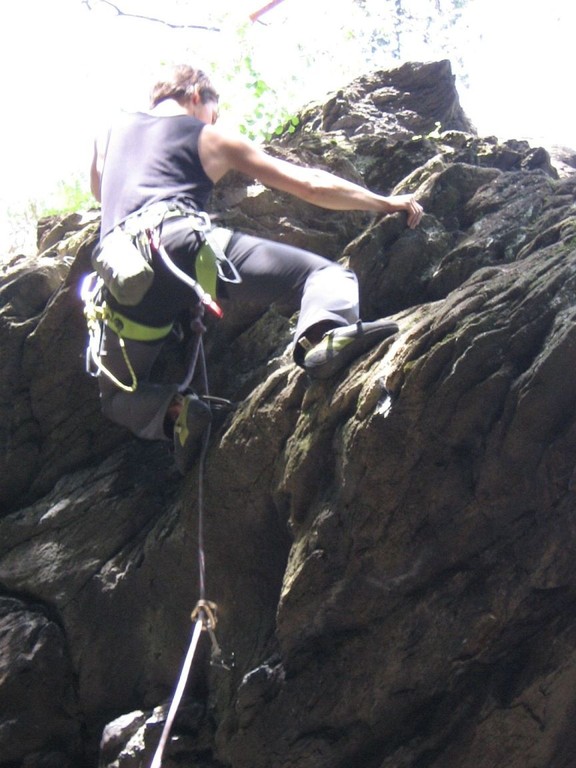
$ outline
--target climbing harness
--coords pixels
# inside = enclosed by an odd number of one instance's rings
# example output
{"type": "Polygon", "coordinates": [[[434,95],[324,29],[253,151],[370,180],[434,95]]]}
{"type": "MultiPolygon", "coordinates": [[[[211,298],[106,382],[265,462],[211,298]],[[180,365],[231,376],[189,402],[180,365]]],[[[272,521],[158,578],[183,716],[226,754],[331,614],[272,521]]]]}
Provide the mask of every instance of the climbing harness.
{"type": "Polygon", "coordinates": [[[104,374],[119,388],[127,392],[136,392],[138,382],[127,352],[125,340],[148,341],[156,341],[166,338],[173,329],[173,323],[160,327],[154,327],[137,323],[109,306],[104,296],[104,282],[95,272],[89,274],[84,280],[81,287],[81,297],[84,304],[84,311],[88,332],[88,343],[86,349],[86,370],[93,378],[104,374]],[[104,339],[104,326],[116,333],[123,358],[130,377],[130,383],[126,384],[107,368],[103,361],[101,352],[104,339]]]}
{"type": "Polygon", "coordinates": [[[157,252],[168,269],[194,292],[200,305],[220,318],[224,314],[214,298],[218,280],[230,283],[240,283],[241,278],[233,264],[226,258],[224,251],[233,233],[228,229],[213,227],[208,213],[188,209],[175,203],[157,203],[131,215],[111,233],[104,238],[102,245],[95,249],[92,261],[95,271],[86,277],[80,289],[88,331],[88,342],[86,350],[86,371],[93,377],[106,376],[123,391],[133,392],[137,389],[138,381],[128,356],[125,340],[146,341],[158,341],[167,337],[172,330],[173,324],[160,327],[149,326],[134,321],[111,307],[106,298],[107,290],[118,301],[129,306],[139,303],[150,286],[153,275],[151,265],[153,249],[157,252]],[[201,243],[195,257],[196,280],[179,268],[172,260],[161,242],[162,225],[167,219],[185,218],[187,225],[198,234],[201,243]],[[130,383],[124,383],[104,365],[101,352],[104,339],[104,327],[109,328],[117,337],[130,379],[130,383]]]}

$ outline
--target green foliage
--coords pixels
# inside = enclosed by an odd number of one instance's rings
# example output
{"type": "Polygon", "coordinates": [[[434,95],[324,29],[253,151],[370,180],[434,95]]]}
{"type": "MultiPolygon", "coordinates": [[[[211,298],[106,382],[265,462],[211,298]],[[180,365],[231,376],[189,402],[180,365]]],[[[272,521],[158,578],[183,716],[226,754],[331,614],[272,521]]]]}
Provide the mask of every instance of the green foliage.
{"type": "Polygon", "coordinates": [[[15,201],[8,205],[2,206],[5,223],[5,229],[1,232],[0,255],[19,253],[33,253],[36,249],[36,232],[38,221],[44,217],[62,215],[82,211],[94,206],[95,201],[89,190],[89,185],[85,176],[79,173],[69,179],[58,181],[53,188],[41,196],[33,197],[27,200],[15,201]]]}
{"type": "Polygon", "coordinates": [[[279,124],[284,122],[288,116],[285,109],[281,105],[277,95],[254,66],[251,56],[245,55],[240,63],[235,69],[235,78],[238,83],[243,83],[243,91],[250,110],[245,113],[238,127],[240,132],[252,140],[259,140],[263,138],[267,138],[277,132],[279,124]]]}
{"type": "Polygon", "coordinates": [[[38,217],[58,215],[75,212],[88,208],[94,205],[95,201],[88,187],[88,183],[85,177],[78,175],[68,181],[62,180],[58,182],[55,187],[43,200],[37,201],[37,205],[38,217]]]}
{"type": "Polygon", "coordinates": [[[254,50],[247,34],[247,29],[245,25],[238,30],[238,48],[237,58],[224,73],[224,79],[232,86],[231,90],[236,95],[241,94],[242,112],[238,113],[238,106],[224,102],[222,106],[224,111],[238,114],[237,127],[241,134],[254,141],[268,140],[273,136],[278,136],[286,131],[293,132],[298,124],[298,118],[289,111],[276,91],[269,83],[254,61],[254,50]]]}
{"type": "Polygon", "coordinates": [[[460,36],[462,30],[459,25],[463,11],[471,0],[354,0],[354,5],[363,12],[357,23],[357,43],[366,51],[370,51],[372,60],[378,67],[390,65],[392,62],[441,58],[451,59],[453,63],[462,59],[458,51],[463,48],[460,36]]]}
{"type": "Polygon", "coordinates": [[[300,118],[296,115],[294,115],[289,118],[285,124],[276,128],[273,135],[275,136],[279,136],[287,133],[291,134],[295,133],[297,128],[300,123],[300,118]]]}

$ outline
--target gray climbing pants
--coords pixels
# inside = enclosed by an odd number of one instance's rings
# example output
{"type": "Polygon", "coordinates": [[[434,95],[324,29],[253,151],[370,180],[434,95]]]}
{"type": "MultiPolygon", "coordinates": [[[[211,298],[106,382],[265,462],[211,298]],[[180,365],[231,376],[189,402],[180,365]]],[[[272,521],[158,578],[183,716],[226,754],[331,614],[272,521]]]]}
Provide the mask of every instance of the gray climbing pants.
{"type": "MultiPolygon", "coordinates": [[[[226,250],[226,255],[236,268],[242,279],[241,283],[224,283],[219,286],[219,297],[230,302],[245,302],[265,308],[276,302],[299,313],[293,341],[294,359],[300,364],[298,340],[316,324],[328,322],[336,326],[354,323],[359,318],[359,303],[357,279],[353,272],[316,254],[291,246],[235,232],[226,250]]],[[[178,390],[178,384],[157,384],[150,380],[151,371],[164,343],[125,340],[127,354],[138,380],[138,388],[132,393],[123,391],[104,376],[99,378],[102,410],[109,419],[128,428],[139,437],[147,439],[167,439],[165,428],[166,411],[178,390]]],[[[195,301],[192,291],[174,276],[160,263],[154,263],[155,276],[153,286],[137,308],[117,306],[118,310],[137,322],[157,326],[167,325],[195,301]]],[[[190,234],[181,224],[165,228],[163,244],[176,264],[193,277],[193,266],[197,243],[195,232],[190,234]]],[[[126,364],[116,335],[106,328],[102,352],[106,366],[122,381],[127,380],[126,364]]]]}

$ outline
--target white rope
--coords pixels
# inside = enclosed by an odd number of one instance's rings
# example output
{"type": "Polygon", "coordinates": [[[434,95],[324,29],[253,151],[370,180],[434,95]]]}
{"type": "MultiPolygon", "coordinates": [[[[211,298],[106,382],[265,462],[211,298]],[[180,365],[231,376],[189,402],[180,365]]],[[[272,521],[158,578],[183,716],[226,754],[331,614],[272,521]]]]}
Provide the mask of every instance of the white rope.
{"type": "Polygon", "coordinates": [[[168,740],[174,720],[182,698],[188,678],[200,635],[203,629],[203,618],[198,618],[195,623],[192,639],[183,665],[177,687],[170,706],[168,714],[157,749],[151,764],[149,768],[161,768],[164,749],[168,740]]]}
{"type": "Polygon", "coordinates": [[[204,433],[199,465],[198,510],[198,555],[199,577],[199,592],[200,598],[192,614],[192,618],[195,622],[192,638],[182,667],[177,685],[154,757],[149,768],[161,768],[164,751],[169,738],[174,721],[184,693],[201,633],[204,629],[209,632],[213,648],[213,656],[220,660],[222,655],[214,633],[216,625],[216,605],[205,600],[205,562],[204,539],[204,473],[205,463],[210,434],[210,423],[204,433]]]}

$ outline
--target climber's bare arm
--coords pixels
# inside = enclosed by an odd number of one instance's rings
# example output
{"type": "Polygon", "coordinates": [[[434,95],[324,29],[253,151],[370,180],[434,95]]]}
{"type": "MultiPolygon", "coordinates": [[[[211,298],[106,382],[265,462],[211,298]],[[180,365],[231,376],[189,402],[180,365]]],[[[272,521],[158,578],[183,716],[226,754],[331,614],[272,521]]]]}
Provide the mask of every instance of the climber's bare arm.
{"type": "Polygon", "coordinates": [[[361,210],[387,214],[399,211],[406,211],[408,215],[407,225],[414,229],[420,222],[423,214],[422,208],[412,195],[388,196],[379,195],[361,186],[322,170],[303,167],[272,157],[254,144],[241,137],[231,135],[211,126],[206,126],[201,134],[199,146],[200,158],[206,173],[216,183],[229,171],[234,170],[259,181],[266,186],[288,193],[315,205],[332,210],[361,210]]]}

